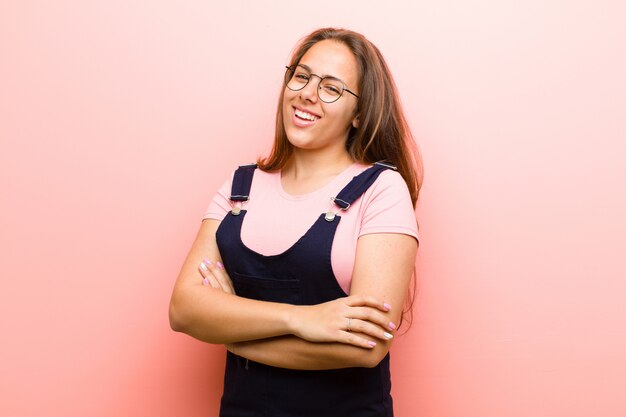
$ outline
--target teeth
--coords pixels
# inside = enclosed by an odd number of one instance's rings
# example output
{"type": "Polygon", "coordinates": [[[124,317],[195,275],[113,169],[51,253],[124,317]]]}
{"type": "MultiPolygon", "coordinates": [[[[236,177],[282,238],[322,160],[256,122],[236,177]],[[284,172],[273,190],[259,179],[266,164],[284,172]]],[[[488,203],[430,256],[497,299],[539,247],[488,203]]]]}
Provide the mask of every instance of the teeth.
{"type": "Polygon", "coordinates": [[[299,117],[307,120],[314,121],[320,118],[316,116],[306,112],[296,109],[295,110],[295,114],[299,117]]]}

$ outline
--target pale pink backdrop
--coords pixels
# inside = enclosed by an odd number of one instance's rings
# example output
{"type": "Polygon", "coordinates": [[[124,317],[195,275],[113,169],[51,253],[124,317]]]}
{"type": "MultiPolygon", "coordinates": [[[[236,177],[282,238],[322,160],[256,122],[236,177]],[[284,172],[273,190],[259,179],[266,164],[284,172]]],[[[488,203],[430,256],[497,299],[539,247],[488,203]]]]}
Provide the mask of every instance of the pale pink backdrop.
{"type": "Polygon", "coordinates": [[[626,415],[626,278],[626,6],[618,0],[397,1],[235,2],[185,1],[0,1],[0,323],[0,416],[215,416],[220,395],[224,350],[170,331],[166,309],[173,282],[213,192],[237,163],[250,162],[268,149],[283,67],[296,40],[318,26],[337,25],[363,32],[380,47],[395,75],[407,113],[423,152],[427,175],[418,211],[422,240],[418,263],[419,287],[413,328],[393,346],[393,389],[397,417],[616,417],[626,415]]]}

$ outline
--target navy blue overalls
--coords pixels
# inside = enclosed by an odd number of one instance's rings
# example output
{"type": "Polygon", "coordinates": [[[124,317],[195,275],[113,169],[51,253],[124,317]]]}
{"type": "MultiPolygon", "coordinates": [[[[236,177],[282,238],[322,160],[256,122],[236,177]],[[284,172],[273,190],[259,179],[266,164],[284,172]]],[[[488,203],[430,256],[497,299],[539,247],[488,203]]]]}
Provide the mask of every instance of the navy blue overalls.
{"type": "MultiPolygon", "coordinates": [[[[278,368],[251,361],[228,352],[220,417],[389,417],[393,416],[388,354],[375,368],[351,368],[316,371],[278,368]]],[[[278,255],[264,256],[245,246],[241,239],[241,228],[246,211],[236,206],[222,221],[216,233],[217,242],[224,265],[232,280],[236,295],[259,300],[302,305],[314,305],[347,296],[337,282],[331,267],[331,249],[335,232],[341,216],[332,212],[322,213],[310,229],[290,248],[278,255]]],[[[377,163],[352,179],[333,200],[344,211],[368,189],[382,171],[391,167],[377,163]]],[[[235,170],[230,199],[235,202],[247,201],[256,165],[244,165],[235,170]]]]}

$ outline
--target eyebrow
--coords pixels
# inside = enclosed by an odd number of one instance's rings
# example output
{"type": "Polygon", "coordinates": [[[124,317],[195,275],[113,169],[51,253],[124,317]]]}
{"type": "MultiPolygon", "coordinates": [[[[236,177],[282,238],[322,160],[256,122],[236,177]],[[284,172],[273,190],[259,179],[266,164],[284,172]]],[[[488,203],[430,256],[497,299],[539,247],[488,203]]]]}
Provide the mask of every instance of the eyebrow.
{"type": "MultiPolygon", "coordinates": [[[[319,75],[323,78],[329,78],[334,79],[340,81],[345,84],[347,84],[343,80],[337,77],[332,75],[322,74],[323,75],[319,75]]],[[[312,69],[309,66],[305,64],[299,64],[296,66],[299,66],[303,68],[309,72],[309,73],[313,73],[312,69]]]]}

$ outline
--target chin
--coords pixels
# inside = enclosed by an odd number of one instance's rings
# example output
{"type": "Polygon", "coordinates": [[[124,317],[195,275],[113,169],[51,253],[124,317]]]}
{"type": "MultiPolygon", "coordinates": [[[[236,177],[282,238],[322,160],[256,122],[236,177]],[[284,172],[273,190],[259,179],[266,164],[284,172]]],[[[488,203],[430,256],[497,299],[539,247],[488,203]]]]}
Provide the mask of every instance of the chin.
{"type": "Polygon", "coordinates": [[[309,141],[303,140],[297,140],[299,139],[292,140],[292,139],[288,137],[289,142],[294,148],[298,149],[307,150],[311,150],[316,148],[314,144],[309,141]]]}

